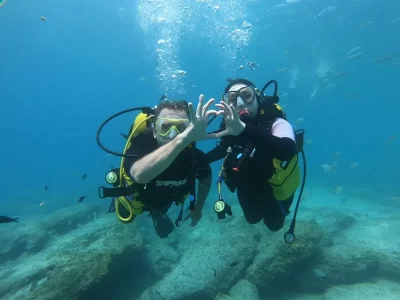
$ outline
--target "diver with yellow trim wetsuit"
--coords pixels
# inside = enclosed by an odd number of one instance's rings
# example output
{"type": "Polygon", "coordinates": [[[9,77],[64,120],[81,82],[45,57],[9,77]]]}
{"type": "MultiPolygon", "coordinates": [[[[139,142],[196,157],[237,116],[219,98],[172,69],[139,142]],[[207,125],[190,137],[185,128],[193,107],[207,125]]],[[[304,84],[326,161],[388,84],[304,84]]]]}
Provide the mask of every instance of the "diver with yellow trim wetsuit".
{"type": "Polygon", "coordinates": [[[161,238],[166,238],[175,228],[173,223],[166,214],[172,204],[181,205],[180,215],[174,224],[179,227],[183,222],[182,216],[184,202],[187,197],[190,201],[190,215],[193,227],[200,220],[203,206],[209,192],[211,184],[211,169],[203,152],[196,148],[195,141],[211,138],[206,133],[208,115],[216,115],[216,110],[207,110],[213,101],[213,98],[203,105],[203,96],[201,94],[196,113],[192,104],[185,101],[169,101],[163,97],[155,109],[147,108],[140,108],[127,110],[113,116],[104,122],[97,133],[97,141],[100,147],[108,152],[122,157],[120,168],[111,170],[106,176],[106,181],[114,186],[113,188],[99,187],[99,197],[114,197],[114,205],[117,216],[122,222],[130,222],[145,211],[149,211],[157,233],[161,238]],[[119,115],[132,110],[142,110],[132,127],[124,152],[121,154],[113,152],[107,149],[100,143],[99,136],[102,127],[111,119],[119,115]],[[196,195],[196,178],[199,182],[196,195]]]}
{"type": "MultiPolygon", "coordinates": [[[[225,218],[225,214],[232,214],[230,206],[223,201],[220,184],[223,180],[232,194],[236,191],[238,199],[247,221],[252,224],[256,224],[262,220],[271,231],[277,231],[282,228],[286,217],[292,204],[295,192],[301,183],[301,176],[298,161],[298,153],[302,151],[304,131],[295,132],[290,124],[286,119],[283,110],[276,104],[279,100],[277,93],[277,81],[269,81],[260,92],[252,82],[245,79],[230,80],[226,88],[220,104],[215,105],[221,110],[216,114],[224,116],[217,134],[221,139],[219,145],[206,154],[210,163],[225,158],[219,177],[219,198],[214,207],[220,219],[225,218]],[[263,93],[271,83],[275,83],[275,91],[273,96],[268,96],[263,93]]],[[[295,216],[290,229],[285,235],[285,241],[291,243],[295,240],[294,232],[295,216]]],[[[298,202],[296,206],[295,217],[297,213],[298,202]]]]}

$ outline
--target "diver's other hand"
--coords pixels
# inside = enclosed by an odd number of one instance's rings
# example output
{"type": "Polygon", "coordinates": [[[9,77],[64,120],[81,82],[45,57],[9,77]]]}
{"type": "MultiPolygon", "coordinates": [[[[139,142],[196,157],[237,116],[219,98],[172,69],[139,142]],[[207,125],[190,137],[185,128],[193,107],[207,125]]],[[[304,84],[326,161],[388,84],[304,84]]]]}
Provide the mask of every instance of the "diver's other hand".
{"type": "Polygon", "coordinates": [[[236,136],[243,132],[246,126],[244,122],[240,120],[240,118],[236,110],[233,106],[228,105],[226,102],[222,101],[221,100],[220,104],[216,104],[216,106],[221,109],[217,112],[217,115],[223,115],[225,122],[226,129],[220,132],[214,133],[213,135],[217,137],[220,137],[228,135],[232,135],[236,136]]]}
{"type": "Polygon", "coordinates": [[[202,216],[202,212],[197,210],[193,210],[195,211],[190,211],[191,224],[189,225],[193,227],[197,225],[197,224],[200,220],[202,216]]]}
{"type": "Polygon", "coordinates": [[[196,112],[194,110],[193,104],[191,103],[188,104],[188,108],[190,116],[191,123],[184,132],[189,142],[199,141],[207,138],[207,133],[208,117],[211,115],[216,115],[218,111],[214,110],[208,110],[209,106],[215,101],[212,97],[206,104],[203,105],[204,96],[202,93],[199,97],[199,101],[196,112]]]}

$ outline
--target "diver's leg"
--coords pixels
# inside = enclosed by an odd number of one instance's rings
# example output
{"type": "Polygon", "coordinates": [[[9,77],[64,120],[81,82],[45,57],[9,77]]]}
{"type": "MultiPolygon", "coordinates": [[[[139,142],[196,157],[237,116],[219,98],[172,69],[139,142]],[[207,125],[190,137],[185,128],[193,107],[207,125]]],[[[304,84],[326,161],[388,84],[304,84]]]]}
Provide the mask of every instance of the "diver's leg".
{"type": "Polygon", "coordinates": [[[237,195],[239,203],[243,211],[246,221],[251,224],[257,224],[262,220],[263,216],[263,210],[259,208],[259,203],[258,198],[256,194],[256,189],[247,185],[240,185],[237,189],[237,195]]]}
{"type": "Polygon", "coordinates": [[[278,201],[276,200],[271,193],[268,197],[264,200],[268,207],[265,211],[264,220],[265,225],[267,226],[269,230],[274,231],[278,231],[283,227],[285,219],[289,212],[290,207],[293,201],[294,193],[288,200],[278,201]]]}
{"type": "Polygon", "coordinates": [[[111,201],[109,208],[107,212],[107,213],[111,213],[115,212],[115,199],[114,197],[111,201]]]}
{"type": "Polygon", "coordinates": [[[169,208],[171,207],[172,203],[169,203],[171,204],[159,208],[153,209],[150,214],[156,231],[159,237],[162,238],[167,238],[169,234],[171,234],[173,231],[175,227],[171,219],[166,214],[169,208]]]}

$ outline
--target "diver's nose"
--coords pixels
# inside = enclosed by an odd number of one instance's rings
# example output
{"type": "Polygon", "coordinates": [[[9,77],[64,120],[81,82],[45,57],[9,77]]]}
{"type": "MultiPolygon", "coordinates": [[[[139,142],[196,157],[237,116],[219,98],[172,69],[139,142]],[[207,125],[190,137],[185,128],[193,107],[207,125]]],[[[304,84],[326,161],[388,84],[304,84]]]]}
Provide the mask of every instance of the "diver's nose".
{"type": "Polygon", "coordinates": [[[242,108],[246,106],[244,101],[243,100],[239,95],[237,98],[237,103],[236,107],[237,109],[242,108]]]}

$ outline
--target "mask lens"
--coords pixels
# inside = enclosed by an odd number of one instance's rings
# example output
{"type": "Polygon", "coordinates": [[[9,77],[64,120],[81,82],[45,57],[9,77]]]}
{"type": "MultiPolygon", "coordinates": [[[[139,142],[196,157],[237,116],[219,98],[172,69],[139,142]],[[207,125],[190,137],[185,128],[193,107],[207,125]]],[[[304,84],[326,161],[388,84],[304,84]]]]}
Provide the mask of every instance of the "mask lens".
{"type": "Polygon", "coordinates": [[[255,96],[255,92],[253,88],[249,87],[245,87],[241,89],[238,92],[240,96],[243,100],[244,101],[249,104],[250,103],[254,100],[255,96]]]}
{"type": "Polygon", "coordinates": [[[184,123],[180,123],[182,124],[176,124],[176,128],[179,133],[182,133],[188,126],[188,124],[184,123]]]}
{"type": "Polygon", "coordinates": [[[165,136],[168,135],[170,131],[174,128],[179,132],[177,133],[182,133],[188,126],[190,124],[189,120],[185,119],[171,119],[163,118],[156,121],[156,128],[158,132],[161,136],[165,136]]]}
{"type": "Polygon", "coordinates": [[[226,94],[228,99],[227,98],[227,103],[233,105],[237,104],[236,103],[237,97],[236,92],[229,92],[226,94]]]}
{"type": "Polygon", "coordinates": [[[254,88],[250,86],[247,86],[242,88],[237,91],[230,91],[224,94],[222,98],[223,101],[231,105],[232,105],[236,106],[237,102],[237,97],[240,96],[244,102],[248,104],[252,103],[255,98],[256,94],[254,88]]]}

